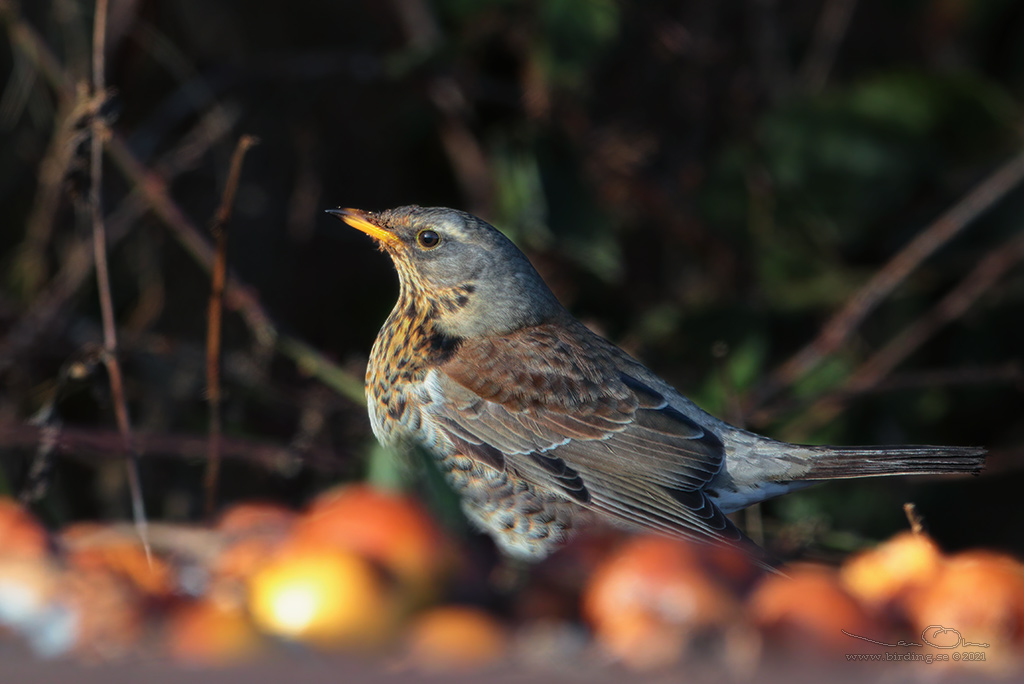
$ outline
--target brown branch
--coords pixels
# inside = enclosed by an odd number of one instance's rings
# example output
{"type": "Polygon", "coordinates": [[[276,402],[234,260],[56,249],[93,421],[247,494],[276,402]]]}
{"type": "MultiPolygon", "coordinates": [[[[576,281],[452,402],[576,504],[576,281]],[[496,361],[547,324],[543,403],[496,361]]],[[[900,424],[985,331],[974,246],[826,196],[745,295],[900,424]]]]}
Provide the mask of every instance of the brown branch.
{"type": "MultiPolygon", "coordinates": [[[[365,401],[362,381],[343,369],[309,346],[289,336],[281,335],[254,292],[229,273],[225,284],[224,301],[230,309],[237,311],[256,338],[258,343],[266,347],[273,347],[292,360],[304,370],[354,402],[361,403],[365,401]]],[[[146,169],[130,150],[122,138],[112,131],[108,144],[108,151],[124,176],[147,200],[158,218],[170,229],[172,234],[200,266],[212,273],[215,256],[213,249],[200,230],[184,213],[170,196],[166,182],[158,175],[146,169]]]]}
{"type": "Polygon", "coordinates": [[[813,42],[802,68],[802,77],[806,89],[812,93],[819,92],[825,85],[837,55],[839,47],[847,31],[857,0],[826,0],[816,27],[813,42]]]}
{"type": "MultiPolygon", "coordinates": [[[[172,229],[172,233],[200,265],[208,270],[212,268],[213,252],[198,228],[190,222],[170,196],[166,180],[144,166],[133,153],[124,138],[108,127],[104,142],[112,161],[152,208],[159,219],[172,229]]],[[[74,81],[62,68],[59,61],[42,38],[20,15],[12,4],[6,0],[0,0],[0,20],[5,24],[13,46],[30,60],[43,75],[60,98],[74,100],[76,93],[74,81]]],[[[269,319],[252,294],[246,291],[233,279],[229,279],[226,295],[228,304],[242,313],[243,317],[260,342],[267,345],[273,344],[277,334],[269,319]]]]}
{"type": "Polygon", "coordinates": [[[880,394],[900,391],[959,386],[1014,384],[1024,381],[1024,368],[1012,361],[997,366],[950,368],[909,372],[890,375],[869,386],[854,388],[846,386],[831,389],[824,394],[799,400],[777,401],[770,406],[755,412],[749,419],[756,424],[764,425],[784,414],[802,414],[812,410],[813,406],[822,403],[836,402],[842,405],[868,394],[880,394]]]}
{"type": "MultiPolygon", "coordinates": [[[[68,304],[87,282],[93,271],[93,258],[92,237],[74,243],[66,250],[60,268],[49,283],[32,302],[0,343],[0,374],[17,363],[22,353],[33,348],[38,337],[48,330],[55,320],[60,319],[68,304]]],[[[229,127],[219,114],[205,117],[186,135],[178,146],[160,157],[154,167],[157,173],[168,184],[186,170],[203,154],[228,132],[229,127]]],[[[132,192],[106,220],[108,251],[128,235],[138,219],[150,209],[146,199],[138,192],[132,192]]]]}
{"type": "MultiPolygon", "coordinates": [[[[153,171],[146,168],[130,149],[125,140],[114,130],[106,142],[108,153],[121,173],[147,201],[157,217],[170,229],[172,234],[194,260],[208,272],[212,272],[215,258],[215,252],[199,227],[188,218],[178,204],[171,198],[166,181],[153,171]]],[[[239,312],[261,345],[272,346],[277,336],[276,327],[252,291],[241,285],[234,277],[229,277],[225,289],[225,301],[230,308],[239,312]]]]}
{"type": "Polygon", "coordinates": [[[875,384],[938,332],[942,327],[964,315],[983,294],[998,282],[1001,277],[1024,259],[1024,233],[989,252],[960,283],[926,314],[917,320],[875,354],[853,374],[849,383],[850,388],[856,391],[875,384]]]}
{"type": "Polygon", "coordinates": [[[205,507],[207,516],[212,516],[214,511],[220,462],[220,444],[222,432],[220,369],[222,310],[227,268],[227,230],[240,177],[243,160],[248,149],[257,143],[257,138],[244,134],[238,141],[232,157],[228,176],[220,205],[211,226],[211,231],[216,242],[216,252],[212,275],[211,291],[208,310],[208,328],[206,344],[206,361],[207,399],[210,417],[208,456],[204,484],[206,494],[205,507]]]}
{"type": "MultiPolygon", "coordinates": [[[[117,424],[129,456],[126,462],[128,481],[136,529],[149,558],[150,550],[146,529],[147,521],[138,467],[139,456],[134,446],[120,365],[117,358],[118,346],[106,251],[106,233],[103,218],[101,190],[102,182],[103,141],[107,128],[98,111],[91,121],[90,174],[91,184],[89,198],[91,215],[95,265],[103,328],[104,351],[103,359],[107,368],[117,424]]],[[[103,98],[106,92],[105,77],[105,58],[107,11],[107,0],[96,0],[94,14],[92,90],[94,98],[103,98]]]]}
{"type": "MultiPolygon", "coordinates": [[[[225,302],[230,309],[237,311],[261,345],[274,348],[292,360],[304,370],[352,401],[362,404],[365,400],[362,381],[343,369],[309,346],[289,336],[281,335],[254,292],[229,273],[225,285],[225,302]]],[[[123,175],[148,201],[157,217],[170,229],[171,233],[201,267],[212,272],[215,252],[199,229],[184,213],[171,197],[166,183],[160,176],[145,168],[114,130],[107,141],[108,151],[123,175]]]]}
{"type": "MultiPolygon", "coordinates": [[[[903,361],[946,325],[964,315],[976,301],[1013,267],[1024,260],[1024,233],[990,251],[960,283],[929,311],[917,319],[856,369],[844,382],[842,388],[846,394],[864,392],[877,385],[903,361]]],[[[844,404],[841,394],[816,402],[813,409],[793,428],[808,431],[825,424],[836,417],[844,404]]]]}
{"type": "Polygon", "coordinates": [[[870,313],[902,283],[921,263],[963,230],[1024,180],[1024,153],[1019,153],[983,180],[955,205],[931,224],[897,254],[863,286],[849,298],[843,307],[829,319],[815,338],[775,370],[749,400],[747,411],[751,411],[795,383],[841,346],[870,313]]]}
{"type": "Polygon", "coordinates": [[[28,58],[55,90],[58,96],[67,101],[73,101],[76,93],[75,82],[65,71],[56,56],[31,25],[22,18],[16,6],[9,0],[0,0],[0,19],[6,26],[13,48],[28,58]]]}
{"type": "Polygon", "coordinates": [[[922,515],[917,511],[915,503],[908,502],[903,505],[903,509],[911,528],[912,533],[915,535],[921,535],[924,531],[924,521],[922,515]]]}
{"type": "MultiPolygon", "coordinates": [[[[495,199],[495,181],[486,153],[470,126],[467,99],[457,80],[449,75],[436,75],[428,83],[430,100],[441,116],[438,134],[455,176],[464,194],[470,212],[483,216],[493,214],[495,199]]],[[[421,53],[428,53],[438,48],[443,41],[443,34],[429,4],[423,0],[393,0],[393,6],[407,40],[412,48],[421,53]]]]}
{"type": "Polygon", "coordinates": [[[342,396],[359,405],[366,405],[364,382],[328,359],[313,347],[295,338],[282,335],[278,341],[277,349],[286,356],[292,359],[300,371],[319,380],[342,396]]]}
{"type": "Polygon", "coordinates": [[[44,497],[49,487],[55,452],[63,427],[59,405],[72,392],[73,388],[90,379],[94,375],[103,355],[102,350],[90,344],[63,365],[57,376],[55,385],[49,398],[30,420],[31,424],[40,428],[42,437],[36,445],[36,450],[24,483],[19,494],[19,500],[26,504],[37,501],[44,497]]]}
{"type": "Polygon", "coordinates": [[[25,236],[14,259],[12,270],[18,286],[27,298],[34,297],[47,278],[46,253],[51,241],[56,214],[61,205],[60,198],[63,191],[63,183],[75,158],[76,149],[88,134],[88,130],[81,125],[95,115],[103,100],[92,97],[87,88],[81,87],[73,101],[62,101],[58,108],[53,134],[40,167],[38,186],[26,226],[25,236]]]}
{"type": "MultiPolygon", "coordinates": [[[[88,462],[105,461],[123,458],[130,453],[120,433],[116,431],[78,428],[63,426],[55,433],[46,426],[26,424],[0,423],[0,441],[6,450],[18,448],[38,448],[43,441],[51,452],[88,462]]],[[[346,471],[351,460],[348,456],[337,454],[336,450],[311,446],[298,449],[257,440],[225,436],[221,443],[221,454],[223,458],[250,464],[285,474],[293,474],[301,467],[307,467],[322,473],[337,474],[346,471]]],[[[187,435],[163,433],[134,433],[134,446],[147,454],[147,459],[162,457],[201,461],[206,458],[208,439],[205,435],[187,435]]]]}
{"type": "MultiPolygon", "coordinates": [[[[259,343],[265,347],[273,346],[304,370],[352,401],[359,403],[365,402],[362,381],[332,362],[316,350],[293,338],[281,336],[254,294],[229,274],[226,285],[225,302],[229,308],[238,312],[259,343]]],[[[166,179],[143,165],[116,131],[107,129],[107,153],[120,171],[189,254],[208,272],[212,269],[213,253],[201,230],[192,223],[170,196],[166,179]]],[[[34,29],[23,20],[9,0],[0,0],[0,21],[6,26],[13,48],[25,55],[43,75],[60,97],[71,99],[75,97],[74,82],[63,70],[53,53],[34,29]]]]}

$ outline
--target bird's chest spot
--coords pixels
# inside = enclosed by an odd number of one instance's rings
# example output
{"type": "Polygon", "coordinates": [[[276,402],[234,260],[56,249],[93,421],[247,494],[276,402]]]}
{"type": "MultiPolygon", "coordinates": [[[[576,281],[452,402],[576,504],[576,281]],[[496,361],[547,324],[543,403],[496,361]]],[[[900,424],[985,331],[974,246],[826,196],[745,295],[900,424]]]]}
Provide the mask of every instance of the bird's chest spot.
{"type": "Polygon", "coordinates": [[[447,298],[402,298],[398,303],[381,330],[374,344],[367,370],[366,383],[370,415],[375,434],[385,442],[398,433],[415,432],[419,427],[419,413],[414,394],[430,369],[442,363],[455,353],[462,340],[444,334],[436,325],[440,312],[448,308],[447,298]]]}

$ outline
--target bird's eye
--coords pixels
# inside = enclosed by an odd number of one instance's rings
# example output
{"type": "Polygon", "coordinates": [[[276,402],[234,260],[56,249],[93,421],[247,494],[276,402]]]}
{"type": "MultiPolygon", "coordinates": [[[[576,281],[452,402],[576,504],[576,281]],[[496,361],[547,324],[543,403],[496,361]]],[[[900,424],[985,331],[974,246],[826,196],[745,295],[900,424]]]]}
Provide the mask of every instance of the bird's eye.
{"type": "Polygon", "coordinates": [[[417,235],[417,241],[420,246],[425,249],[432,249],[438,246],[441,242],[441,238],[439,234],[432,230],[421,230],[417,235]]]}

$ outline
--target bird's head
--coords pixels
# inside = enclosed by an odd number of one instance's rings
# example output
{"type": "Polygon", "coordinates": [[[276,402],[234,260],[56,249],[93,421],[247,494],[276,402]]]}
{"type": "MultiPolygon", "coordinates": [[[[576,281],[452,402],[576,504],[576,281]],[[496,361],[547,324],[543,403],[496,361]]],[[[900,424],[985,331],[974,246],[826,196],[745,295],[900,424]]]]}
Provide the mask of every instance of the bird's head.
{"type": "Polygon", "coordinates": [[[524,254],[505,236],[489,224],[467,213],[453,209],[407,206],[375,213],[352,209],[327,210],[331,214],[372,237],[391,257],[399,274],[402,290],[412,296],[439,303],[437,323],[447,334],[461,338],[505,333],[549,320],[564,310],[524,254]]]}

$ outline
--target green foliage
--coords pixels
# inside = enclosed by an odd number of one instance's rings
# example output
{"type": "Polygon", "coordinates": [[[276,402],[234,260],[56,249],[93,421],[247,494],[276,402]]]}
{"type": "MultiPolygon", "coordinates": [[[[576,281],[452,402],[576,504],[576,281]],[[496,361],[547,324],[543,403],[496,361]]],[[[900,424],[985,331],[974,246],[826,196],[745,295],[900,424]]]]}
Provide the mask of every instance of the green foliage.
{"type": "Polygon", "coordinates": [[[533,149],[529,146],[500,140],[493,143],[491,149],[497,194],[495,223],[511,238],[516,242],[534,249],[550,248],[552,242],[552,234],[547,222],[548,210],[543,185],[540,163],[533,149]]]}
{"type": "Polygon", "coordinates": [[[744,340],[734,349],[728,349],[724,342],[720,346],[720,365],[716,372],[709,374],[704,384],[694,396],[694,400],[703,408],[715,415],[726,416],[731,409],[730,403],[753,388],[766,372],[767,346],[763,338],[755,335],[744,340]]]}
{"type": "Polygon", "coordinates": [[[577,88],[584,85],[597,60],[602,56],[618,33],[620,20],[619,5],[613,0],[549,0],[538,3],[540,30],[536,38],[536,56],[542,66],[549,83],[554,86],[577,88]]]}

